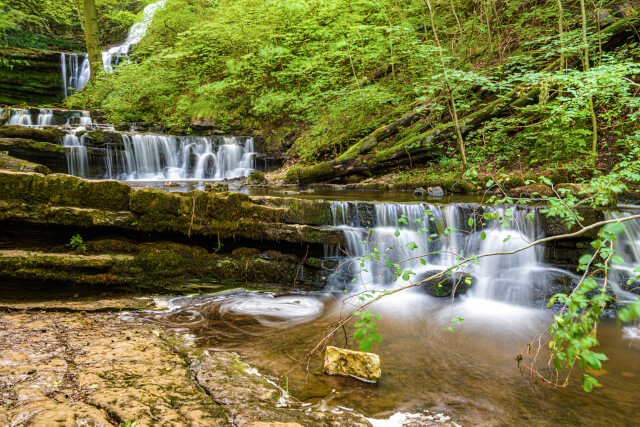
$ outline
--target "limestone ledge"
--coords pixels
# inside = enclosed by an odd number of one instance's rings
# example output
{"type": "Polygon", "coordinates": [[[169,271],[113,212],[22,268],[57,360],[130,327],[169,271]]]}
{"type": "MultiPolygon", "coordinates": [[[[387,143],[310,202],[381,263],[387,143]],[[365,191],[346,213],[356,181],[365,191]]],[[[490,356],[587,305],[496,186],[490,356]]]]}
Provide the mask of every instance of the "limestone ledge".
{"type": "Polygon", "coordinates": [[[299,201],[292,199],[279,200],[263,198],[253,198],[239,193],[210,193],[199,191],[177,194],[164,192],[148,188],[135,189],[121,182],[108,180],[91,181],[63,174],[47,174],[0,171],[0,221],[15,220],[32,223],[71,225],[82,227],[104,226],[148,232],[168,232],[191,236],[216,236],[220,238],[243,238],[259,241],[282,241],[296,243],[337,245],[344,242],[344,237],[340,230],[317,226],[330,221],[330,211],[328,202],[299,201]]]}

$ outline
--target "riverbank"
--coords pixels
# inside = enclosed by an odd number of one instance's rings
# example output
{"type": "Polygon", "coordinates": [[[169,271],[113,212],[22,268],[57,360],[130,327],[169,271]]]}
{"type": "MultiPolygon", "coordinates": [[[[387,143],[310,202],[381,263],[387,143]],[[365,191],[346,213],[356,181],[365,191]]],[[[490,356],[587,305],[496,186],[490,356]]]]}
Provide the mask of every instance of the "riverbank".
{"type": "MultiPolygon", "coordinates": [[[[48,426],[54,421],[57,425],[109,426],[137,422],[139,426],[156,425],[228,425],[254,427],[346,426],[368,426],[370,422],[356,413],[338,410],[324,411],[302,405],[254,368],[243,362],[239,355],[226,351],[209,351],[198,349],[180,335],[167,333],[162,328],[124,321],[116,312],[98,313],[93,310],[131,306],[123,301],[58,301],[55,309],[72,312],[30,311],[13,311],[28,306],[8,305],[0,314],[0,404],[0,422],[9,425],[48,426]]],[[[426,413],[420,425],[444,426],[453,424],[446,421],[429,421],[426,413]]],[[[137,304],[152,304],[147,300],[137,300],[137,304]]]]}

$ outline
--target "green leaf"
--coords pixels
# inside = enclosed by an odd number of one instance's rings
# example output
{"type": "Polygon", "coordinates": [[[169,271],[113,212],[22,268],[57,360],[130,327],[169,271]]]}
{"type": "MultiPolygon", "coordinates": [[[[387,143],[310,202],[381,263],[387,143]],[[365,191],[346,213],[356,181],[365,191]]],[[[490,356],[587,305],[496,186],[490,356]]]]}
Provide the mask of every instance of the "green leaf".
{"type": "Polygon", "coordinates": [[[468,220],[468,224],[469,226],[473,226],[475,222],[473,218],[469,218],[468,220]]]}
{"type": "Polygon", "coordinates": [[[624,230],[624,224],[620,223],[609,223],[611,224],[607,224],[603,227],[602,231],[607,232],[613,234],[619,234],[623,232],[624,230]]]}
{"type": "Polygon", "coordinates": [[[410,270],[405,270],[402,275],[402,279],[405,281],[409,281],[411,275],[415,275],[415,273],[410,270]]]}
{"type": "Polygon", "coordinates": [[[483,230],[481,233],[481,240],[485,240],[487,236],[485,232],[483,230]]]}
{"type": "Polygon", "coordinates": [[[590,254],[586,254],[581,257],[580,258],[578,261],[579,264],[584,265],[588,264],[592,259],[594,257],[590,254]]]}
{"type": "Polygon", "coordinates": [[[623,257],[618,255],[613,255],[610,260],[611,264],[615,264],[622,265],[624,264],[624,259],[623,257]]]}
{"type": "Polygon", "coordinates": [[[372,338],[367,336],[360,341],[359,346],[360,351],[365,352],[370,352],[372,348],[373,344],[373,342],[372,338]]]}
{"type": "Polygon", "coordinates": [[[357,341],[362,339],[366,336],[367,332],[367,330],[363,328],[359,329],[357,329],[354,334],[354,339],[357,341]]]}

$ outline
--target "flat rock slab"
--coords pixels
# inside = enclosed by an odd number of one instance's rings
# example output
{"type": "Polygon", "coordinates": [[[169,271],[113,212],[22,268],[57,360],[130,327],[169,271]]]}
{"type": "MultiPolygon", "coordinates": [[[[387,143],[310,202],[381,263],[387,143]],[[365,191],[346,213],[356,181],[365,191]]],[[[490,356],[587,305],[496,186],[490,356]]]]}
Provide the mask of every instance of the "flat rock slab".
{"type": "Polygon", "coordinates": [[[18,301],[0,298],[0,310],[7,311],[35,311],[58,312],[119,312],[124,310],[128,311],[133,310],[158,309],[155,301],[151,298],[140,298],[125,296],[116,296],[108,298],[98,298],[94,300],[80,299],[76,299],[36,301],[18,301]]]}
{"type": "Polygon", "coordinates": [[[381,376],[381,369],[379,356],[373,353],[366,353],[328,346],[325,353],[324,372],[330,375],[334,375],[347,376],[368,382],[377,382],[381,376]]]}
{"type": "Polygon", "coordinates": [[[112,313],[23,313],[0,313],[0,425],[19,425],[40,426],[63,425],[113,426],[130,421],[138,421],[140,425],[203,426],[265,426],[282,427],[313,426],[370,426],[365,418],[353,413],[334,413],[294,410],[275,406],[279,403],[295,407],[283,392],[231,352],[208,352],[192,348],[181,338],[168,334],[158,327],[127,322],[112,313]]]}

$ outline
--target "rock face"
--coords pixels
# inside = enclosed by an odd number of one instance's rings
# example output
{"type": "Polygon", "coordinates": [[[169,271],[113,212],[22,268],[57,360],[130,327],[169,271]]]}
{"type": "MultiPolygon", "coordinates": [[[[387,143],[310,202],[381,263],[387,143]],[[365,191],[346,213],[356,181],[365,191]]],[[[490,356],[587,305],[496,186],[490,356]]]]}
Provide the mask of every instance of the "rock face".
{"type": "Polygon", "coordinates": [[[379,356],[375,354],[336,348],[332,346],[328,346],[325,353],[324,372],[330,375],[336,375],[353,377],[368,382],[377,382],[381,376],[381,369],[379,356]]]}
{"type": "MultiPolygon", "coordinates": [[[[66,155],[68,148],[55,144],[19,138],[0,138],[0,151],[6,151],[11,156],[31,162],[44,165],[50,170],[48,173],[52,171],[56,173],[67,173],[68,164],[66,155]]],[[[35,172],[43,172],[34,169],[35,172]]]]}
{"type": "Polygon", "coordinates": [[[0,249],[0,289],[4,280],[13,283],[58,283],[81,288],[95,286],[124,290],[151,289],[177,291],[194,281],[222,286],[238,284],[324,286],[327,273],[322,260],[322,244],[342,244],[345,238],[340,230],[320,226],[331,220],[328,202],[288,199],[254,198],[239,193],[211,193],[199,191],[173,194],[146,188],[134,189],[119,181],[90,181],[68,175],[31,173],[0,170],[0,249]],[[74,250],[69,245],[70,236],[78,234],[84,239],[83,248],[74,250]],[[240,251],[239,243],[250,246],[240,251]],[[302,257],[310,246],[308,256],[302,257]]]}
{"type": "Polygon", "coordinates": [[[0,63],[0,103],[13,104],[27,103],[32,104],[48,104],[58,102],[62,99],[62,85],[60,53],[45,50],[12,48],[0,48],[0,56],[6,60],[0,63]]]}
{"type": "Polygon", "coordinates": [[[284,241],[300,243],[336,245],[343,242],[344,238],[340,230],[307,225],[321,223],[316,209],[303,210],[305,203],[275,206],[277,202],[269,206],[244,194],[232,193],[212,193],[193,191],[188,193],[172,194],[147,188],[133,189],[124,183],[108,180],[90,181],[68,175],[52,174],[46,177],[40,174],[0,171],[0,220],[18,220],[31,223],[69,225],[81,227],[106,226],[129,230],[176,233],[186,236],[216,236],[220,238],[244,238],[259,241],[284,241]],[[309,221],[302,220],[308,216],[309,221]]]}

